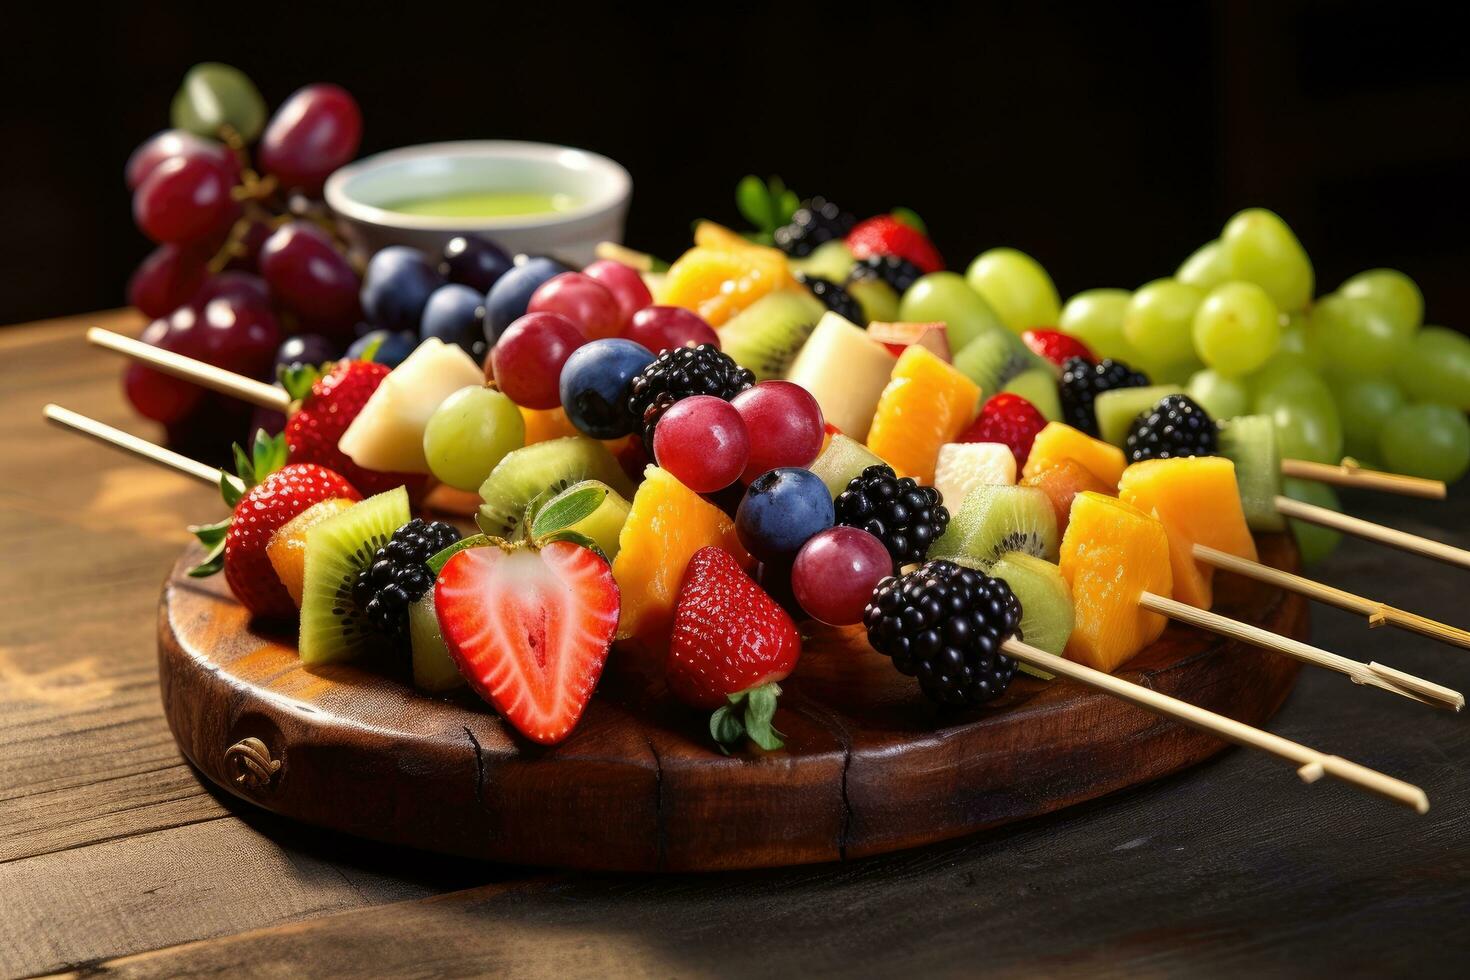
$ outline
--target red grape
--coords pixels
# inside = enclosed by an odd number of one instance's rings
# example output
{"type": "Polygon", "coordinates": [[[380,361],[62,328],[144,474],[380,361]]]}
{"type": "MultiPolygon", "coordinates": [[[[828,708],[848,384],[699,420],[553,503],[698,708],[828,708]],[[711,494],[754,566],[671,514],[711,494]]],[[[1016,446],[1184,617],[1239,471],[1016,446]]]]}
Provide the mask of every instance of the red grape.
{"type": "Polygon", "coordinates": [[[820,406],[806,389],[790,381],[772,380],[762,382],[738,394],[731,402],[751,434],[750,456],[742,478],[748,483],[766,471],[780,467],[808,467],[820,453],[824,435],[824,420],[820,406]]]}
{"type": "Polygon", "coordinates": [[[603,259],[594,262],[583,269],[583,274],[598,281],[612,293],[619,306],[622,324],[626,325],[635,313],[652,303],[652,296],[640,274],[632,268],[614,260],[603,259]]]}
{"type": "Polygon", "coordinates": [[[234,179],[216,159],[199,154],[169,158],[155,166],[133,196],[133,214],[138,227],[156,242],[183,243],[195,242],[218,234],[227,228],[239,212],[239,207],[230,194],[234,179]]]}
{"type": "Polygon", "coordinates": [[[559,380],[562,368],[571,353],[586,342],[586,338],[572,321],[558,313],[540,312],[527,314],[512,322],[501,335],[491,353],[489,367],[497,387],[516,404],[530,409],[548,409],[560,406],[559,380]]]}
{"type": "Polygon", "coordinates": [[[193,155],[204,156],[217,160],[231,177],[233,182],[239,178],[239,161],[229,149],[220,143],[200,137],[183,130],[170,129],[159,132],[138,146],[130,156],[125,167],[125,180],[129,190],[136,190],[158,165],[170,158],[193,155]]]}
{"type": "Polygon", "coordinates": [[[298,90],[279,107],[264,131],[259,145],[258,158],[263,170],[277,178],[284,187],[298,189],[310,195],[318,194],[327,176],[354,158],[361,139],[362,119],[358,105],[348,92],[333,84],[313,84],[298,90]]]}
{"type": "Polygon", "coordinates": [[[696,313],[680,307],[652,305],[644,307],[633,314],[622,336],[644,346],[656,354],[676,347],[708,344],[719,350],[720,344],[716,331],[696,313]]]}
{"type": "Polygon", "coordinates": [[[713,493],[734,483],[745,469],[750,449],[750,441],[745,422],[729,402],[715,396],[697,395],[678,400],[659,418],[654,431],[653,448],[657,463],[686,486],[699,493],[713,493]]]}
{"type": "MultiPolygon", "coordinates": [[[[205,393],[199,387],[139,363],[128,365],[123,380],[125,395],[140,415],[165,425],[173,425],[183,420],[194,410],[205,393]]],[[[184,307],[175,311],[172,317],[155,319],[140,335],[141,342],[190,357],[200,358],[204,352],[195,328],[196,318],[192,308],[184,307]]]]}
{"type": "Polygon", "coordinates": [[[128,301],[148,317],[164,317],[190,300],[205,279],[207,257],[195,250],[171,244],[159,246],[143,260],[130,278],[127,289],[128,301]]]}
{"type": "Polygon", "coordinates": [[[359,320],[359,277],[325,232],[309,222],[293,221],[282,226],[273,233],[261,248],[258,266],[274,295],[309,326],[336,339],[350,339],[352,326],[359,320]]]}
{"type": "Polygon", "coordinates": [[[192,297],[193,306],[203,309],[214,298],[231,297],[267,308],[272,304],[268,285],[260,276],[251,273],[238,271],[227,271],[206,278],[192,297]]]}
{"type": "Polygon", "coordinates": [[[836,626],[856,624],[862,620],[864,610],[879,582],[885,577],[893,574],[893,560],[885,546],[877,537],[862,529],[845,526],[835,526],[817,533],[799,551],[792,567],[791,582],[795,598],[805,612],[817,621],[836,626]]]}
{"type": "Polygon", "coordinates": [[[283,338],[277,320],[267,305],[227,295],[210,301],[202,309],[199,322],[204,348],[204,359],[213,365],[251,377],[264,379],[269,376],[274,364],[275,353],[283,338]]]}
{"type": "Polygon", "coordinates": [[[577,325],[588,340],[604,339],[617,336],[622,330],[622,318],[617,299],[605,286],[588,276],[574,272],[565,272],[554,276],[539,286],[532,295],[527,306],[527,313],[549,312],[561,314],[577,325]]]}

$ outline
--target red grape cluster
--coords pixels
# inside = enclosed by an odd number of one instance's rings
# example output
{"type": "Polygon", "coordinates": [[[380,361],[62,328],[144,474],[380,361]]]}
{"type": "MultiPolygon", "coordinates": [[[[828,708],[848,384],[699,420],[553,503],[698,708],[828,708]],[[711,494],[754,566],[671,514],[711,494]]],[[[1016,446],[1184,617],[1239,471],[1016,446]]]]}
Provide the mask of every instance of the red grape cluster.
{"type": "MultiPolygon", "coordinates": [[[[172,127],[144,141],[127,160],[125,175],[137,227],[158,245],[136,269],[128,285],[128,301],[154,320],[142,335],[144,341],[263,381],[272,377],[279,359],[316,363],[342,355],[362,317],[359,300],[361,280],[319,199],[326,176],[355,157],[362,133],[361,112],[351,95],[334,84],[313,84],[296,91],[267,119],[264,101],[248,78],[228,65],[206,64],[191,69],[173,103],[172,127]]],[[[171,443],[203,447],[227,446],[251,420],[247,409],[146,367],[133,364],[124,376],[126,394],[138,412],[167,427],[171,443]]]]}

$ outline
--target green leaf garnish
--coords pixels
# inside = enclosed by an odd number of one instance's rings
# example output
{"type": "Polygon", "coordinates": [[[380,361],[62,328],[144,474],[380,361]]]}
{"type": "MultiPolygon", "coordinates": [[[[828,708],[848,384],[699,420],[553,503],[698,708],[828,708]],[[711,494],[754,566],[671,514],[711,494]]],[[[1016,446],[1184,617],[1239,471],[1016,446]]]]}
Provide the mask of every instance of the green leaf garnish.
{"type": "Polygon", "coordinates": [[[607,497],[610,488],[597,481],[584,481],[568,488],[552,499],[536,514],[531,526],[530,537],[534,540],[575,525],[595,512],[607,497]]]}
{"type": "Polygon", "coordinates": [[[322,370],[314,365],[298,363],[281,366],[278,371],[278,381],[293,401],[303,400],[310,392],[311,388],[322,376],[322,370]]]}
{"type": "Polygon", "coordinates": [[[202,562],[188,571],[190,577],[202,578],[216,574],[222,570],[227,533],[232,519],[226,519],[215,524],[190,526],[189,529],[208,550],[202,562]]]}
{"type": "Polygon", "coordinates": [[[927,228],[925,223],[915,211],[906,207],[896,207],[891,212],[891,216],[900,222],[912,228],[922,234],[927,235],[927,228]]]}
{"type": "Polygon", "coordinates": [[[361,351],[358,360],[368,362],[374,361],[376,355],[386,338],[378,336],[368,343],[361,351]]]}
{"type": "Polygon", "coordinates": [[[736,201],[737,209],[744,218],[759,230],[772,230],[776,225],[776,202],[765,182],[753,175],[746,175],[736,186],[736,201]]]}
{"type": "Polygon", "coordinates": [[[428,559],[425,563],[433,573],[437,576],[449,559],[459,552],[471,548],[489,546],[492,542],[487,535],[480,533],[463,538],[428,559]]]}

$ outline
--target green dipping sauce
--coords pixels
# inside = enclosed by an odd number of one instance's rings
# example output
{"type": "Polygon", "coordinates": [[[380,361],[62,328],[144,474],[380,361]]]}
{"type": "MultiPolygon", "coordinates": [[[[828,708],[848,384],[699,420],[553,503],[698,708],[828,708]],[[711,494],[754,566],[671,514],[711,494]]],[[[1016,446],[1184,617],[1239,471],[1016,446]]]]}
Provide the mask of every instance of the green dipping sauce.
{"type": "Polygon", "coordinates": [[[562,193],[551,194],[531,192],[489,191],[485,192],[469,192],[411,198],[383,205],[386,210],[410,215],[452,218],[476,218],[528,216],[564,212],[576,208],[580,202],[571,195],[562,193]]]}

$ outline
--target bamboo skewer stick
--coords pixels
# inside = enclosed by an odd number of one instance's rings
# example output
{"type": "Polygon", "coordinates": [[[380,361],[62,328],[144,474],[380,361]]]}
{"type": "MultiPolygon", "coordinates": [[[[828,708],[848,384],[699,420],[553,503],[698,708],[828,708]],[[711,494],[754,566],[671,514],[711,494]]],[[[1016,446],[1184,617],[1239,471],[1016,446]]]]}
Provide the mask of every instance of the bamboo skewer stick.
{"type": "Polygon", "coordinates": [[[1282,570],[1196,543],[1193,549],[1195,559],[1211,566],[1278,587],[1367,617],[1370,628],[1391,625],[1470,650],[1470,632],[1282,570]]]}
{"type": "Polygon", "coordinates": [[[1411,808],[1423,815],[1429,808],[1428,798],[1421,788],[1337,756],[1323,753],[1303,745],[1109,674],[1045,652],[1015,639],[1009,639],[1000,648],[1010,657],[1051,673],[1094,688],[1149,711],[1212,734],[1236,744],[1261,750],[1297,765],[1297,774],[1304,782],[1312,783],[1327,775],[1411,808]]]}
{"type": "Polygon", "coordinates": [[[1363,663],[1257,627],[1153,593],[1144,592],[1138,601],[1141,607],[1155,613],[1202,629],[1245,642],[1321,667],[1345,674],[1356,684],[1376,687],[1425,704],[1459,712],[1464,706],[1463,694],[1418,677],[1375,663],[1363,663]]]}
{"type": "Polygon", "coordinates": [[[217,487],[223,476],[239,489],[244,490],[244,484],[236,477],[168,449],[155,445],[147,440],[52,403],[45,406],[42,412],[48,420],[81,433],[109,445],[126,450],[144,458],[217,487]]]}
{"type": "Polygon", "coordinates": [[[1470,568],[1470,551],[1340,513],[1332,510],[1278,495],[1274,500],[1277,511],[1283,516],[1298,519],[1465,568],[1470,568]]]}
{"type": "Polygon", "coordinates": [[[254,406],[283,412],[288,409],[291,400],[285,389],[249,378],[183,355],[177,354],[111,331],[94,327],[87,331],[87,340],[94,345],[119,353],[133,360],[144,363],[162,372],[238,398],[254,406]]]}
{"type": "Polygon", "coordinates": [[[1289,458],[1282,460],[1280,470],[1283,476],[1312,480],[1340,486],[1382,491],[1420,498],[1442,500],[1448,495],[1445,482],[1362,467],[1356,460],[1349,457],[1336,465],[1289,458]]]}

